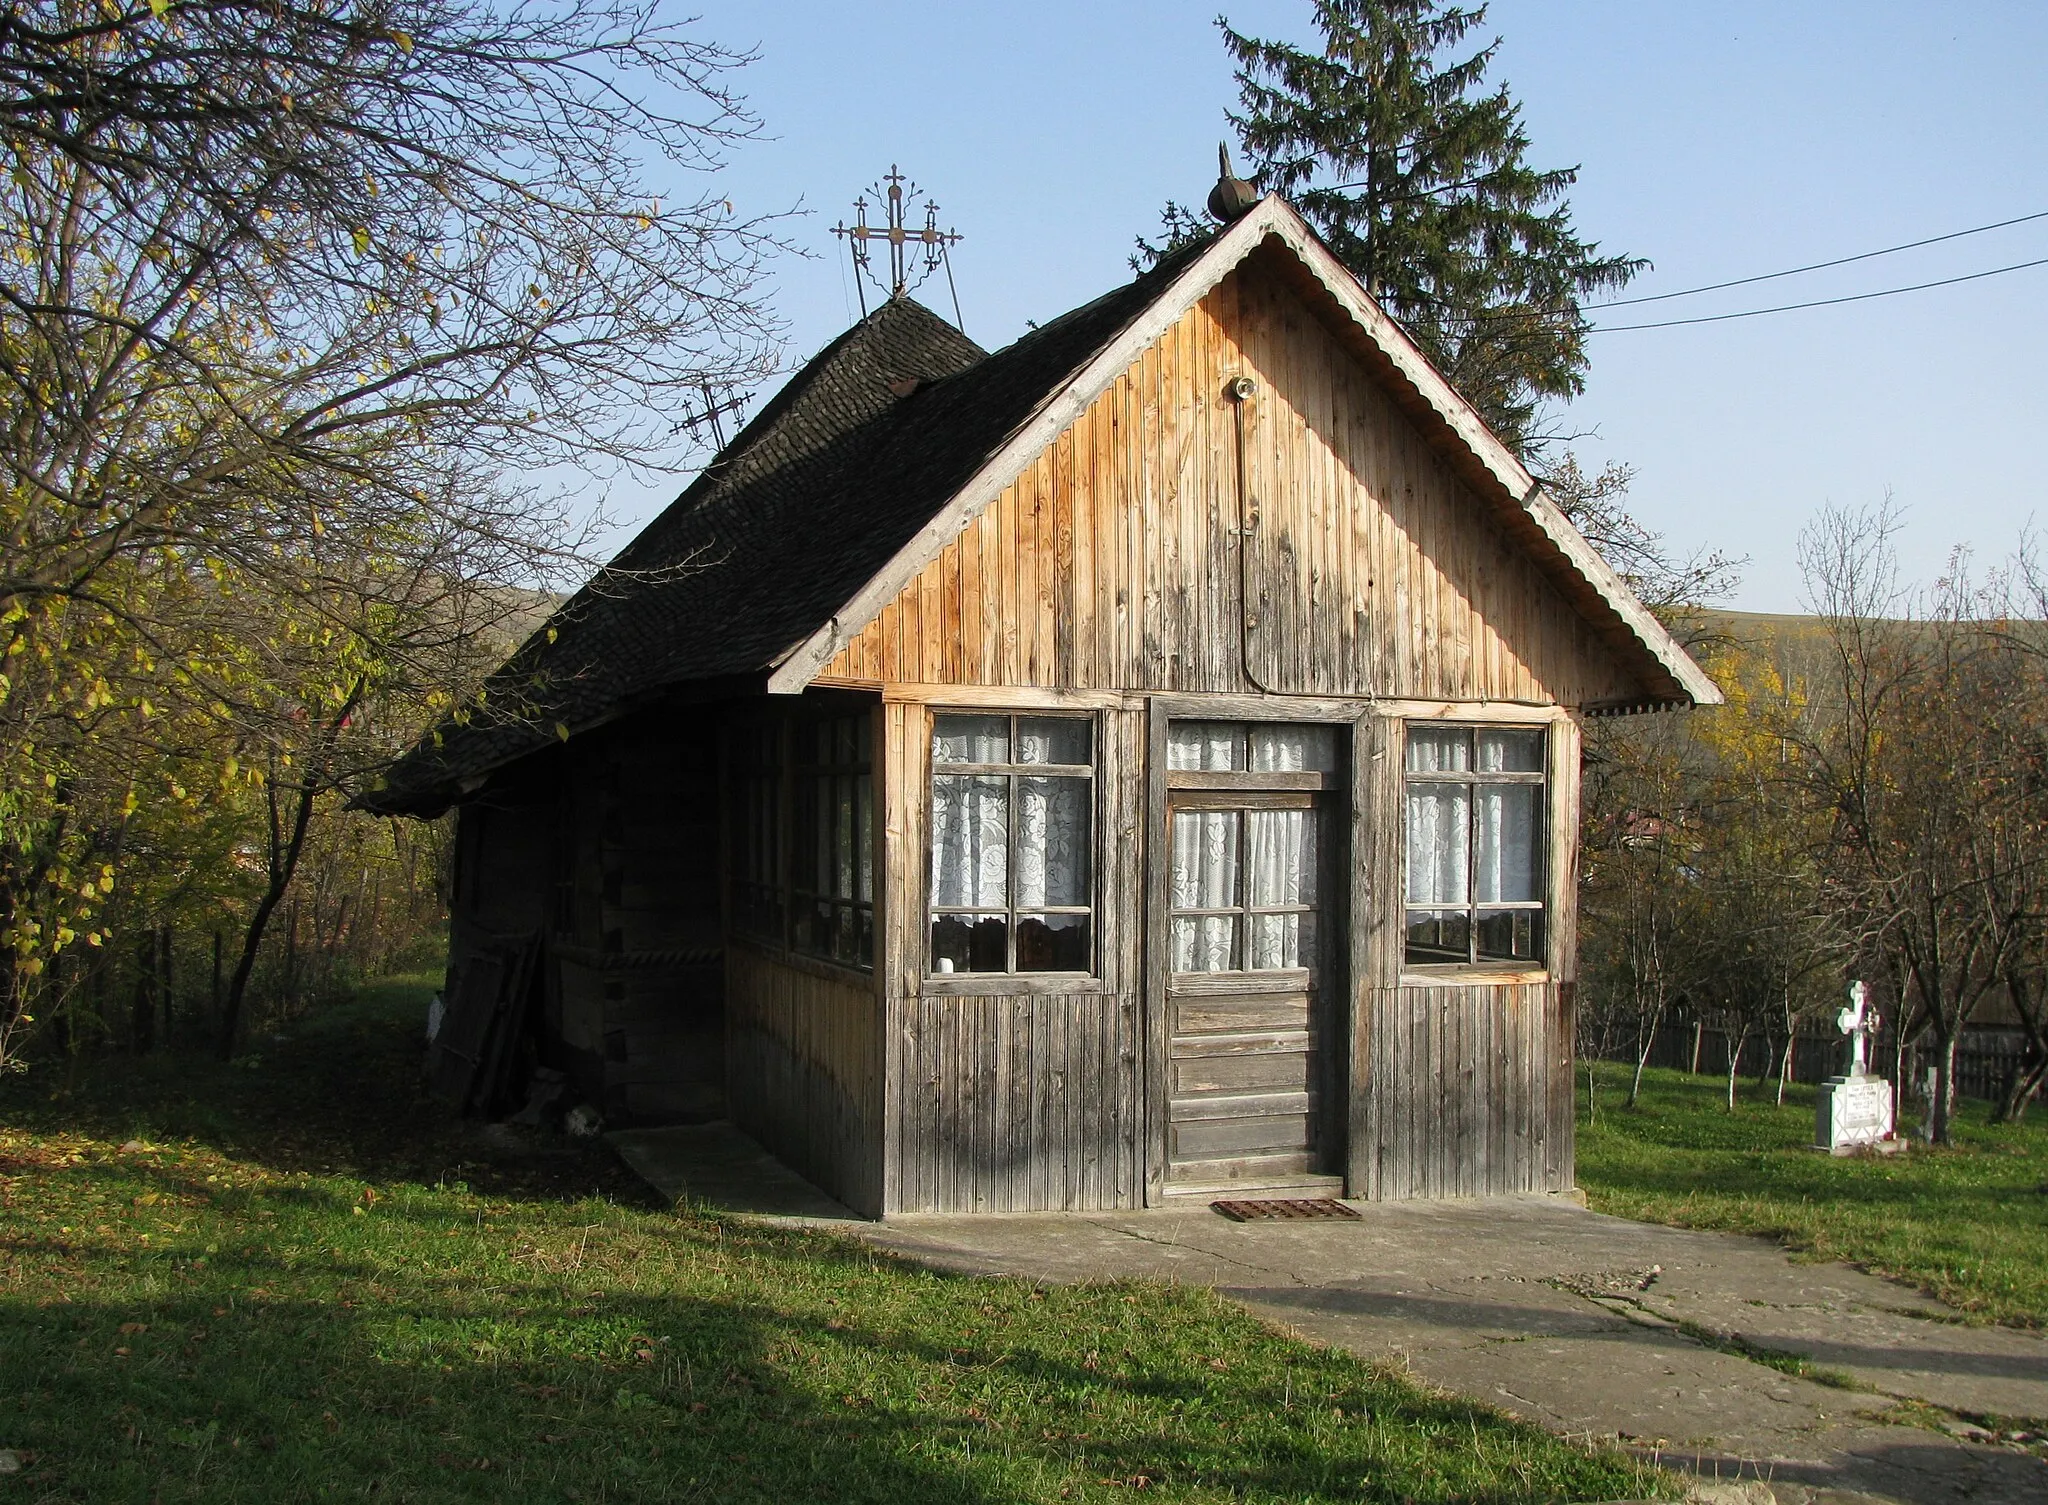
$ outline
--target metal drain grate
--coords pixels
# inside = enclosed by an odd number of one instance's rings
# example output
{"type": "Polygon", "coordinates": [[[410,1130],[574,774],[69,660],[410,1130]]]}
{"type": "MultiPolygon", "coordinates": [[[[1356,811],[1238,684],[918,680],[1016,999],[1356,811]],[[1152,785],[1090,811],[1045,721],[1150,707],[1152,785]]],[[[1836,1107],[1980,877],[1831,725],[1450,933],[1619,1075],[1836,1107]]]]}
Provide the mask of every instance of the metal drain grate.
{"type": "Polygon", "coordinates": [[[1361,1215],[1357,1210],[1333,1198],[1303,1198],[1299,1199],[1215,1200],[1210,1205],[1215,1212],[1234,1221],[1334,1219],[1358,1219],[1361,1215]]]}

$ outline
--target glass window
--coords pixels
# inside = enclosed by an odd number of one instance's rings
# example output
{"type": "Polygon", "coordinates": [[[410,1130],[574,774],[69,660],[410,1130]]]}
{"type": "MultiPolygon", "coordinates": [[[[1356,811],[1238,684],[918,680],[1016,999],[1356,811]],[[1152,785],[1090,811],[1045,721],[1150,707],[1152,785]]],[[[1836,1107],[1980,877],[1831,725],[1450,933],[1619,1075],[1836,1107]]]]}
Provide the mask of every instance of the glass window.
{"type": "Polygon", "coordinates": [[[1173,970],[1180,972],[1272,971],[1310,967],[1315,959],[1319,864],[1316,811],[1306,805],[1296,808],[1184,808],[1173,811],[1170,934],[1173,970]]]}
{"type": "Polygon", "coordinates": [[[867,969],[873,961],[873,793],[870,715],[858,712],[826,718],[768,722],[746,729],[736,740],[735,780],[737,785],[733,914],[739,931],[787,945],[790,949],[867,969]]]}
{"type": "Polygon", "coordinates": [[[1092,880],[1093,722],[1083,717],[946,714],[935,716],[932,741],[929,970],[935,974],[973,973],[1090,972],[1093,958],[1092,880]]]}
{"type": "Polygon", "coordinates": [[[734,738],[734,772],[736,791],[732,833],[734,887],[732,907],[734,924],[740,932],[780,942],[783,938],[786,908],[783,854],[784,823],[782,729],[776,722],[745,727],[734,738]]]}
{"type": "Polygon", "coordinates": [[[1175,721],[1169,726],[1167,752],[1169,771],[1331,772],[1337,769],[1337,730],[1334,726],[1302,723],[1249,724],[1225,722],[1175,721]]]}
{"type": "Polygon", "coordinates": [[[1546,869],[1545,733],[1539,729],[1491,729],[1433,726],[1410,726],[1405,755],[1406,897],[1406,961],[1412,965],[1473,965],[1540,966],[1544,960],[1546,869]]]}

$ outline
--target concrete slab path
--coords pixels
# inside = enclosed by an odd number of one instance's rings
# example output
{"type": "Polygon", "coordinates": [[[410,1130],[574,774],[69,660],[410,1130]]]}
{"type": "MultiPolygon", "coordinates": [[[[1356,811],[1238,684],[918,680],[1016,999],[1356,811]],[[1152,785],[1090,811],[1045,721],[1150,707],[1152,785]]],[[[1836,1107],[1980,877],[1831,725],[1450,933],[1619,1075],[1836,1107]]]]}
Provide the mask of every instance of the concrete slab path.
{"type": "Polygon", "coordinates": [[[1952,1311],[1901,1286],[1839,1265],[1795,1262],[1768,1240],[1679,1230],[1598,1215],[1559,1198],[1359,1205],[1357,1221],[1231,1223],[1204,1206],[1125,1214],[989,1215],[862,1221],[795,1176],[726,1124],[612,1136],[626,1161],[665,1194],[811,1227],[835,1229],[935,1269],[1047,1281],[1159,1278],[1211,1285],[1304,1337],[1401,1363],[1420,1380],[1491,1404],[1559,1432],[1617,1439],[1709,1479],[1764,1481],[1779,1505],[1845,1505],[1851,1501],[2048,1505],[2048,1338],[2011,1330],[1963,1325],[1952,1311]],[[1771,1366],[1771,1355],[1797,1355],[1838,1379],[1830,1385],[1771,1366]]]}
{"type": "Polygon", "coordinates": [[[1358,1204],[1359,1221],[1232,1223],[1204,1207],[1133,1214],[916,1218],[857,1227],[858,1236],[919,1262],[954,1271],[1047,1279],[1168,1278],[1213,1285],[1265,1316],[1312,1339],[1403,1362],[1418,1379],[1495,1405],[1560,1432],[1617,1438],[1709,1478],[1766,1480],[1779,1501],[2048,1502],[2048,1461],[2033,1444],[1968,1441],[1941,1427],[1968,1428],[1963,1416],[2011,1418],[2007,1431],[2041,1437],[2048,1428],[2048,1340],[2011,1330],[1960,1325],[1951,1311],[1895,1284],[1839,1265],[1799,1263],[1765,1240],[1679,1230],[1602,1216],[1555,1197],[1458,1203],[1358,1204]],[[1852,1389],[1795,1376],[1743,1353],[1797,1355],[1840,1375],[1852,1389]]]}

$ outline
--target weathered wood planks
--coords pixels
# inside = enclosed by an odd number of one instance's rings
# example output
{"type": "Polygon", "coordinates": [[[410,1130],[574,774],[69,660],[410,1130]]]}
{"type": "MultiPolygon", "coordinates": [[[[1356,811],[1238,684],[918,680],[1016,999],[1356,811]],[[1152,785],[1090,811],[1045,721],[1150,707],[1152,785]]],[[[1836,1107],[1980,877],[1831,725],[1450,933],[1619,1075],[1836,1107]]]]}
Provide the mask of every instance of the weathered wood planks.
{"type": "Polygon", "coordinates": [[[1560,1038],[1559,984],[1535,982],[1521,985],[1410,985],[1369,988],[1362,998],[1369,1015],[1363,1066],[1370,1084],[1362,1109],[1363,1135],[1354,1133],[1349,1183],[1353,1195],[1379,1200],[1479,1196],[1563,1190],[1571,1186],[1569,1038],[1560,1038]]]}
{"type": "Polygon", "coordinates": [[[824,668],[818,683],[943,683],[1173,691],[1367,695],[1581,704],[1637,695],[1605,643],[1420,432],[1409,415],[1281,279],[1262,274],[1256,261],[1231,274],[1148,348],[824,668]],[[1251,377],[1255,393],[1241,406],[1223,398],[1226,380],[1251,377]],[[1246,533],[1239,532],[1238,425],[1243,424],[1246,533]]]}
{"type": "Polygon", "coordinates": [[[827,965],[771,956],[741,941],[728,948],[726,969],[728,1090],[734,1121],[793,1168],[855,1210],[873,1214],[882,1212],[882,1069],[878,1004],[871,980],[827,965]]]}

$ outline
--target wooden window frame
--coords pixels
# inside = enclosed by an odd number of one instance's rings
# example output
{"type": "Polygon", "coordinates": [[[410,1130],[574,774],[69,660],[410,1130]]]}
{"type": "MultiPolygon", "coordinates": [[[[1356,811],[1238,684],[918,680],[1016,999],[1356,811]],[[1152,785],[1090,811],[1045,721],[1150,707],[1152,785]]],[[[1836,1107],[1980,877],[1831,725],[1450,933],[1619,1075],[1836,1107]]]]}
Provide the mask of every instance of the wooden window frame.
{"type": "MultiPolygon", "coordinates": [[[[1204,784],[1181,787],[1169,801],[1168,862],[1172,863],[1172,815],[1185,810],[1224,810],[1238,814],[1240,860],[1250,860],[1250,823],[1245,817],[1253,810],[1304,810],[1317,818],[1316,879],[1319,897],[1327,888],[1327,833],[1320,819],[1327,806],[1318,804],[1314,790],[1323,787],[1292,784],[1280,788],[1204,784]]],[[[1184,972],[1171,969],[1173,921],[1184,918],[1235,916],[1238,922],[1233,959],[1248,961],[1253,917],[1270,915],[1305,914],[1317,917],[1314,947],[1319,953],[1326,943],[1322,903],[1267,905],[1251,904],[1249,877],[1242,877],[1239,886],[1246,897],[1241,905],[1219,908],[1181,908],[1173,903],[1169,889],[1167,908],[1169,970],[1176,990],[1188,991],[1189,979],[1220,978],[1241,989],[1247,977],[1267,981],[1294,978],[1306,983],[1317,969],[1308,967],[1254,969],[1242,965],[1229,970],[1184,972]]],[[[1319,775],[1284,774],[1276,776],[1295,779],[1324,777],[1319,775]]],[[[1259,776],[1273,780],[1274,773],[1259,776]]]]}
{"type": "Polygon", "coordinates": [[[924,794],[925,832],[921,889],[923,921],[919,935],[921,991],[933,994],[1032,991],[1070,991],[1097,984],[1102,976],[1100,809],[1103,719],[1097,714],[1036,707],[931,705],[926,721],[927,759],[924,794]],[[932,904],[933,828],[933,781],[942,776],[999,777],[1006,779],[1008,824],[1004,916],[1006,928],[1004,971],[940,972],[933,970],[932,927],[936,917],[948,914],[995,914],[993,905],[945,906],[932,904]],[[1084,844],[1090,858],[1087,906],[1018,906],[1016,902],[1018,778],[1085,778],[1089,789],[1088,828],[1084,844]],[[1016,964],[1016,939],[1019,916],[1084,914],[1088,921],[1089,968],[1079,971],[1018,971],[1016,964]],[[1001,763],[941,763],[932,747],[939,719],[950,716],[1003,717],[1012,761],[1001,763]],[[1089,761],[1086,765],[1015,762],[1019,720],[1073,720],[1089,727],[1089,761]]]}
{"type": "MultiPolygon", "coordinates": [[[[784,759],[787,818],[785,903],[787,944],[793,954],[867,974],[874,972],[877,940],[875,890],[878,876],[873,867],[873,840],[876,800],[873,717],[867,710],[828,710],[792,718],[784,735],[789,756],[784,759]],[[846,833],[855,893],[846,897],[802,885],[798,876],[815,857],[819,827],[801,820],[806,793],[819,780],[850,780],[854,788],[853,829],[846,833]],[[823,904],[833,918],[829,928],[836,934],[841,913],[849,915],[858,953],[864,915],[866,951],[849,959],[801,940],[808,909],[823,904]],[[818,728],[843,723],[854,725],[854,754],[841,760],[835,736],[831,758],[820,761],[815,752],[818,728]],[[867,780],[866,830],[860,829],[860,781],[867,780]],[[868,863],[866,899],[859,898],[861,863],[868,863]],[[864,759],[858,751],[864,741],[868,750],[864,759]]],[[[816,820],[829,820],[839,807],[836,800],[820,804],[816,820]]]]}
{"type": "Polygon", "coordinates": [[[772,744],[772,766],[764,771],[735,758],[729,786],[734,789],[729,828],[736,849],[755,816],[746,792],[751,784],[764,781],[772,791],[772,875],[765,879],[744,878],[734,860],[729,901],[734,937],[791,961],[831,968],[865,978],[874,976],[879,945],[876,892],[882,876],[872,865],[878,798],[872,712],[864,708],[821,708],[743,724],[735,741],[754,752],[762,739],[772,744]],[[858,804],[850,843],[857,872],[864,853],[870,863],[867,899],[821,894],[799,884],[799,843],[815,844],[815,828],[801,829],[799,792],[805,782],[822,776],[868,779],[868,830],[859,831],[858,804]],[[860,915],[866,915],[866,954],[850,959],[805,943],[799,908],[819,903],[853,912],[855,934],[860,935],[860,915]],[[813,752],[800,757],[797,749],[807,741],[814,749],[818,726],[848,720],[866,725],[867,758],[819,763],[813,752]],[[772,930],[748,925],[742,917],[750,911],[741,894],[750,891],[771,893],[778,920],[772,930]]]}
{"type": "Polygon", "coordinates": [[[787,947],[790,918],[787,849],[790,838],[787,720],[762,718],[736,724],[729,737],[728,788],[731,793],[728,822],[728,849],[731,854],[728,906],[733,934],[780,951],[787,947]],[[770,804],[765,816],[770,828],[766,840],[769,872],[759,878],[745,874],[754,835],[753,824],[761,814],[753,802],[756,786],[765,789],[770,804]],[[757,909],[773,908],[775,923],[764,927],[749,923],[757,909]]]}
{"type": "Polygon", "coordinates": [[[1398,934],[1401,974],[1423,980],[1535,982],[1548,976],[1557,909],[1553,892],[1554,860],[1552,828],[1555,785],[1550,724],[1498,721],[1406,719],[1399,722],[1401,865],[1399,879],[1401,901],[1398,934]],[[1466,901],[1463,905],[1410,903],[1408,896],[1408,799],[1411,784],[1465,784],[1475,792],[1468,799],[1466,901]],[[1528,901],[1479,901],[1474,866],[1477,861],[1478,787],[1490,784],[1534,785],[1541,791],[1534,829],[1539,899],[1528,901]],[[1461,731],[1473,739],[1473,763],[1477,762],[1477,737],[1487,733],[1535,734],[1544,766],[1535,771],[1483,772],[1474,767],[1460,772],[1418,772],[1408,769],[1409,738],[1416,730],[1461,731]],[[1540,954],[1528,960],[1478,957],[1478,919],[1481,911],[1528,911],[1538,915],[1544,931],[1540,954]],[[1415,912],[1460,910],[1468,917],[1467,961],[1461,962],[1417,962],[1408,956],[1409,916],[1415,912]]]}

